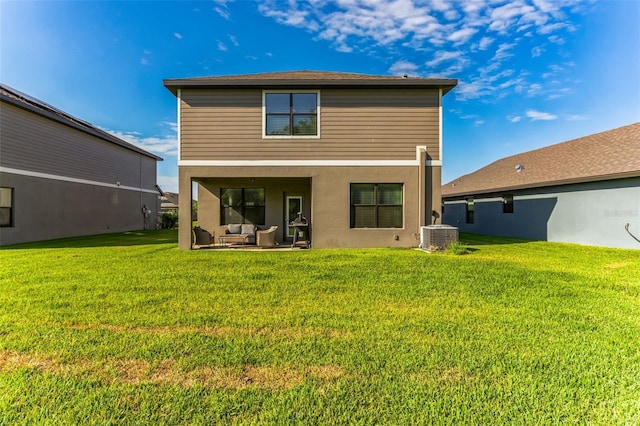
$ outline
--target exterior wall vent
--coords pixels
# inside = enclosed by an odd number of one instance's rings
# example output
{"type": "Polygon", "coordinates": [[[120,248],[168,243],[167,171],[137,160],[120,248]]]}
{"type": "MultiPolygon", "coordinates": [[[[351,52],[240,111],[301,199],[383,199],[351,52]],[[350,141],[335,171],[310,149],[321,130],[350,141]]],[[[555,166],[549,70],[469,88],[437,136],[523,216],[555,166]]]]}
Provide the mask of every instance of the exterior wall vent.
{"type": "Polygon", "coordinates": [[[420,228],[420,247],[424,250],[431,251],[444,250],[452,243],[458,241],[459,232],[457,227],[455,227],[448,225],[428,225],[420,228]]]}

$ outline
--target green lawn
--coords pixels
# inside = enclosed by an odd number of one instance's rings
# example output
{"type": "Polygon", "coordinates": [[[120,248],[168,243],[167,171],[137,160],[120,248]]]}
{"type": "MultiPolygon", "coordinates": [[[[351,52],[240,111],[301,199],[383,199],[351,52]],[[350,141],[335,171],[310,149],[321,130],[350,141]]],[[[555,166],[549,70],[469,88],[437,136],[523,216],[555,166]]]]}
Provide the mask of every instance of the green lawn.
{"type": "Polygon", "coordinates": [[[263,251],[181,251],[176,248],[176,231],[151,231],[14,246],[0,250],[0,425],[9,424],[447,424],[566,424],[635,425],[640,423],[640,250],[621,250],[463,235],[472,253],[460,256],[406,249],[263,251]]]}

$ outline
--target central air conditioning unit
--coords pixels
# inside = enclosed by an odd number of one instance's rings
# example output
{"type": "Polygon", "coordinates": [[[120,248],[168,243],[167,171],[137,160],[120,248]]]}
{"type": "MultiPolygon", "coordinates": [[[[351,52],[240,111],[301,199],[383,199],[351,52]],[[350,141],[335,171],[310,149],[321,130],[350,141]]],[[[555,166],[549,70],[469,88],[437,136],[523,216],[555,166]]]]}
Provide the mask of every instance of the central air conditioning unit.
{"type": "Polygon", "coordinates": [[[444,250],[452,243],[458,241],[458,228],[448,225],[428,225],[420,228],[420,247],[424,250],[431,251],[444,250]]]}

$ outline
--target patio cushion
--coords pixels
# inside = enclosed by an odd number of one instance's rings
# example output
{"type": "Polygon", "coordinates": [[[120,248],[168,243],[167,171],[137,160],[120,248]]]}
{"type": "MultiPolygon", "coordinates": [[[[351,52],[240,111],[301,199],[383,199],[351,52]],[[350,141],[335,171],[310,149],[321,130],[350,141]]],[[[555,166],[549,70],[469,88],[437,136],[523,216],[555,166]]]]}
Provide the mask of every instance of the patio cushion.
{"type": "Polygon", "coordinates": [[[255,225],[251,224],[245,224],[241,225],[241,234],[248,234],[250,235],[255,233],[255,225]]]}
{"type": "Polygon", "coordinates": [[[244,225],[238,224],[229,224],[228,227],[228,233],[233,234],[240,234],[242,229],[242,226],[244,225]]]}

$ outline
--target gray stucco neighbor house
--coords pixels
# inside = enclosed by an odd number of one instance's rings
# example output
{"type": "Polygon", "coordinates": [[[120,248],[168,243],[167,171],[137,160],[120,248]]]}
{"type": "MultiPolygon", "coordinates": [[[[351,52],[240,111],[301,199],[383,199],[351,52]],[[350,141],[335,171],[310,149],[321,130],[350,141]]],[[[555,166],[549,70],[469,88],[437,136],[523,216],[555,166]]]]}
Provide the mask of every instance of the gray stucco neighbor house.
{"type": "Polygon", "coordinates": [[[0,83],[0,245],[6,245],[68,237],[155,228],[159,206],[159,197],[156,188],[156,164],[162,159],[45,103],[0,83]]]}
{"type": "Polygon", "coordinates": [[[640,248],[640,244],[632,235],[640,238],[640,122],[501,159],[472,173],[458,178],[442,186],[444,212],[442,222],[459,227],[461,232],[621,248],[640,248]]]}

